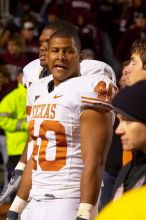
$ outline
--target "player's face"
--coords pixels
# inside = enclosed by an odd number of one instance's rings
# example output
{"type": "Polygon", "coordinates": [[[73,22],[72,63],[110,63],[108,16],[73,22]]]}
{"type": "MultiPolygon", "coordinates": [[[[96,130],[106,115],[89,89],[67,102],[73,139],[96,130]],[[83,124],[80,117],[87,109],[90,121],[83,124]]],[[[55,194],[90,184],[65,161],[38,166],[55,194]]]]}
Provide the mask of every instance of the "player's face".
{"type": "Polygon", "coordinates": [[[53,34],[54,34],[56,30],[52,29],[44,29],[41,34],[40,39],[39,37],[40,44],[39,53],[39,57],[41,66],[46,67],[48,62],[47,59],[47,53],[48,45],[48,41],[53,34]]]}
{"type": "Polygon", "coordinates": [[[119,124],[116,130],[116,134],[120,136],[122,144],[124,150],[128,151],[133,150],[140,150],[145,151],[146,149],[146,125],[140,122],[134,121],[132,121],[126,117],[120,114],[118,114],[119,124]]]}
{"type": "Polygon", "coordinates": [[[72,38],[60,37],[53,37],[50,41],[48,47],[48,66],[51,74],[53,74],[53,76],[54,84],[57,85],[67,79],[70,78],[74,77],[79,76],[80,72],[80,62],[82,58],[82,56],[75,42],[72,38]]]}
{"type": "Polygon", "coordinates": [[[133,53],[131,57],[131,60],[128,66],[127,65],[128,72],[129,70],[128,84],[131,85],[141,80],[146,79],[146,70],[143,69],[143,65],[139,54],[137,53],[133,53]]]}

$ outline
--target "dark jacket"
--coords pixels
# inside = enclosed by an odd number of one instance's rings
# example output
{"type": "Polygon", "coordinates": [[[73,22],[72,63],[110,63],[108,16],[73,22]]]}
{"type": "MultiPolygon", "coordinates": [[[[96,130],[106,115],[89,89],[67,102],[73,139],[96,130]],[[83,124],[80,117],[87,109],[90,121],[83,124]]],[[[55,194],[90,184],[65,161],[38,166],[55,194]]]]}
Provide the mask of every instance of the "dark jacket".
{"type": "Polygon", "coordinates": [[[113,198],[114,198],[120,188],[120,192],[123,186],[123,192],[122,194],[127,191],[132,189],[141,187],[141,186],[146,184],[146,155],[144,152],[140,151],[135,151],[133,154],[133,158],[131,162],[130,162],[121,169],[115,183],[113,191],[113,198]]]}

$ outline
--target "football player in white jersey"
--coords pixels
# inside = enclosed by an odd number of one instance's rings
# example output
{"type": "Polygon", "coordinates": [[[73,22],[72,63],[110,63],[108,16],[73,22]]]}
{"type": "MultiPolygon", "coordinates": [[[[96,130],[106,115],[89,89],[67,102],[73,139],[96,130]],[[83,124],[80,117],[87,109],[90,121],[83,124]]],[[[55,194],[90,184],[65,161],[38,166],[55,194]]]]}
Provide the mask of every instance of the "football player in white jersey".
{"type": "MultiPolygon", "coordinates": [[[[30,86],[32,82],[36,81],[36,80],[45,76],[49,74],[48,72],[47,65],[47,59],[46,55],[47,49],[47,44],[48,40],[52,34],[61,28],[65,26],[69,26],[71,28],[75,28],[76,30],[76,27],[70,23],[65,21],[59,21],[52,23],[48,26],[47,26],[43,29],[39,39],[40,43],[39,59],[34,60],[24,67],[23,71],[24,73],[23,81],[24,83],[27,87],[27,92],[29,95],[30,86]]],[[[18,164],[17,165],[15,169],[11,179],[10,182],[5,190],[1,193],[0,198],[0,204],[2,204],[10,194],[17,190],[18,186],[21,176],[21,174],[24,169],[25,165],[27,161],[27,151],[29,139],[28,138],[28,143],[27,141],[26,146],[18,164]]],[[[32,97],[32,101],[37,95],[37,94],[32,92],[31,91],[32,97]],[[35,96],[32,95],[34,94],[35,96]]],[[[29,97],[31,96],[28,96],[27,101],[27,106],[31,106],[29,104],[29,97]]],[[[27,107],[27,112],[29,112],[31,108],[27,107]]],[[[39,88],[39,85],[36,87],[39,88]]],[[[38,92],[38,88],[36,91],[38,92]]],[[[28,148],[31,149],[31,148],[32,147],[28,148]]]]}
{"type": "MultiPolygon", "coordinates": [[[[58,29],[65,25],[71,25],[73,29],[75,27],[71,24],[63,21],[59,22],[56,22],[49,26],[44,28],[40,37],[40,50],[39,59],[37,59],[31,62],[27,65],[25,67],[23,70],[24,74],[24,83],[27,87],[28,91],[27,102],[27,108],[28,116],[32,105],[34,101],[39,95],[39,91],[41,91],[42,85],[47,82],[42,74],[43,70],[44,67],[46,72],[47,71],[46,66],[47,68],[46,50],[47,52],[47,42],[51,35],[58,29]],[[33,81],[33,83],[31,87],[30,86],[33,81]],[[38,79],[41,78],[43,79],[38,79]]],[[[28,149],[28,144],[26,144],[26,149],[22,155],[20,160],[18,164],[15,169],[14,174],[7,188],[1,195],[0,199],[0,203],[3,203],[9,195],[13,192],[17,190],[18,186],[21,176],[19,170],[24,170],[25,164],[27,162],[26,158],[30,156],[32,151],[32,144],[33,143],[29,142],[29,147],[28,149]]],[[[112,82],[116,82],[115,75],[115,74],[111,67],[105,63],[100,61],[92,60],[83,60],[80,65],[81,71],[81,75],[85,75],[102,74],[106,75],[114,81],[112,82]]]]}
{"type": "MultiPolygon", "coordinates": [[[[32,187],[30,195],[32,199],[27,207],[22,214],[21,219],[34,220],[39,220],[48,218],[51,220],[56,220],[61,219],[65,220],[84,219],[91,219],[91,214],[98,197],[105,161],[108,149],[112,136],[112,125],[111,102],[113,95],[116,91],[116,87],[110,79],[102,75],[97,77],[97,75],[80,77],[80,62],[81,60],[80,43],[77,32],[66,29],[62,29],[51,37],[48,48],[48,62],[49,70],[53,77],[53,81],[47,78],[48,82],[47,89],[49,85],[48,93],[45,84],[40,95],[34,103],[31,110],[29,126],[29,133],[34,142],[34,148],[32,156],[27,165],[24,175],[31,173],[28,168],[32,166],[32,187]]],[[[15,202],[15,208],[21,201],[22,208],[25,202],[23,195],[23,178],[15,202]]],[[[11,217],[14,213],[12,208],[8,216],[9,219],[15,219],[11,217]]]]}

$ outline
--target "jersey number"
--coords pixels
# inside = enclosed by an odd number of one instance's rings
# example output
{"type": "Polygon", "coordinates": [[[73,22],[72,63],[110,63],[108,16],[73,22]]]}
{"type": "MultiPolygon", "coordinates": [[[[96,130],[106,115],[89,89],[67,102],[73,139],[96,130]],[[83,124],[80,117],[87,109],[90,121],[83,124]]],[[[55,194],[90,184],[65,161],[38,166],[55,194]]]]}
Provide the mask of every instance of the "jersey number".
{"type": "Polygon", "coordinates": [[[106,87],[106,82],[102,81],[100,81],[96,86],[94,89],[94,91],[98,93],[98,98],[104,101],[110,101],[111,103],[112,99],[113,91],[113,89],[115,93],[117,92],[117,88],[111,83],[109,85],[108,91],[106,87]]]}
{"type": "MultiPolygon", "coordinates": [[[[58,171],[65,166],[66,162],[67,148],[67,142],[66,138],[65,129],[63,125],[59,122],[57,121],[45,120],[41,123],[38,136],[41,137],[41,140],[39,145],[36,141],[34,141],[34,147],[32,157],[34,162],[33,169],[36,170],[37,170],[37,161],[39,165],[43,171],[58,171]],[[46,153],[50,145],[49,144],[49,140],[46,136],[46,134],[49,130],[50,131],[54,133],[56,141],[56,145],[55,147],[56,151],[56,155],[54,160],[52,161],[46,159],[46,153]]],[[[32,137],[33,135],[33,141],[36,138],[34,134],[34,121],[33,119],[30,123],[29,127],[32,137]]]]}

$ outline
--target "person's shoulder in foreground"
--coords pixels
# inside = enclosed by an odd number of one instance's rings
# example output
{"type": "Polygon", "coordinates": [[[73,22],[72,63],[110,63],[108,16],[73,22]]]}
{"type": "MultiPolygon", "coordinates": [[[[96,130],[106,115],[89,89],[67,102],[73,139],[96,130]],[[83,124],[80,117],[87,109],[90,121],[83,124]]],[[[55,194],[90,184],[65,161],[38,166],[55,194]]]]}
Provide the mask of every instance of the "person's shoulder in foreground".
{"type": "Polygon", "coordinates": [[[143,188],[133,190],[129,192],[125,193],[125,195],[120,198],[120,199],[110,203],[110,204],[106,206],[96,218],[95,220],[136,220],[141,219],[139,220],[146,219],[146,213],[145,209],[146,197],[146,186],[141,187],[143,188]]]}

